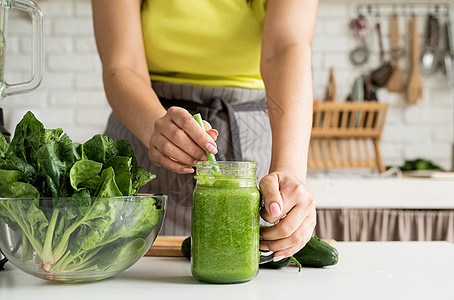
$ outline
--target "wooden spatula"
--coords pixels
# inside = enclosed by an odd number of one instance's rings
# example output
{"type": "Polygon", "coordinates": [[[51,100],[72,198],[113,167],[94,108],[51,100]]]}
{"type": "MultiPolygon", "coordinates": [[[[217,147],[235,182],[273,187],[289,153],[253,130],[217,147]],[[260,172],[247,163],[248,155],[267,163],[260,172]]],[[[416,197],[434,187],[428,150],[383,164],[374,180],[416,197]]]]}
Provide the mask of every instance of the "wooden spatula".
{"type": "Polygon", "coordinates": [[[337,93],[336,85],[334,75],[334,68],[332,67],[331,66],[329,74],[329,78],[325,93],[325,97],[324,100],[327,101],[336,101],[337,93]]]}
{"type": "Polygon", "coordinates": [[[391,20],[391,30],[390,34],[391,44],[391,63],[394,67],[393,71],[389,80],[387,86],[388,91],[392,92],[396,92],[398,93],[402,91],[404,87],[403,74],[402,70],[399,65],[398,61],[400,56],[399,38],[398,23],[398,17],[397,13],[393,13],[391,20]]]}
{"type": "Polygon", "coordinates": [[[419,55],[420,57],[419,48],[419,42],[417,28],[417,19],[414,15],[411,20],[411,24],[410,28],[411,32],[411,69],[407,85],[406,92],[406,98],[408,103],[412,104],[416,104],[418,100],[422,98],[423,88],[419,66],[419,55]]]}

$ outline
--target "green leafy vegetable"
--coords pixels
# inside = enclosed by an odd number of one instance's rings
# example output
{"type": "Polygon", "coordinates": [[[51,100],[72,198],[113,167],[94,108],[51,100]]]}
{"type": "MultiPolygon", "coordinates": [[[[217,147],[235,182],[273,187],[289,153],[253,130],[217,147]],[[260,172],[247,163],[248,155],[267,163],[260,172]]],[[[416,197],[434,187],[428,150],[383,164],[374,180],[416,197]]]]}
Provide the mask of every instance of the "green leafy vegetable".
{"type": "Polygon", "coordinates": [[[116,146],[112,139],[103,135],[96,135],[84,144],[72,142],[62,129],[47,129],[29,111],[16,127],[14,136],[10,145],[0,134],[0,222],[6,223],[12,230],[20,232],[22,239],[22,260],[35,260],[44,271],[53,272],[63,272],[79,270],[105,270],[113,268],[124,268],[141,253],[145,250],[146,238],[162,217],[164,207],[159,197],[151,196],[133,198],[141,187],[156,177],[139,166],[128,141],[117,141],[116,146]],[[106,197],[120,197],[114,199],[106,197]]]}
{"type": "Polygon", "coordinates": [[[105,163],[108,159],[117,155],[117,150],[114,144],[113,140],[106,136],[98,134],[96,135],[84,144],[84,151],[88,159],[90,159],[101,163],[105,163]]]}

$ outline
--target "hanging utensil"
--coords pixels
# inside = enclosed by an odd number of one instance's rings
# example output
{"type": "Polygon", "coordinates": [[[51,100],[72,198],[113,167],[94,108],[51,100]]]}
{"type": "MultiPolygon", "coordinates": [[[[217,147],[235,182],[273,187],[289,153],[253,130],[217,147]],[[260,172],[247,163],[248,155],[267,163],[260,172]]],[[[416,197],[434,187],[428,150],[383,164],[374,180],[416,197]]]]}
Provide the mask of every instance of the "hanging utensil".
{"type": "Polygon", "coordinates": [[[427,19],[426,28],[425,43],[425,47],[423,51],[421,56],[420,69],[421,73],[425,75],[431,75],[437,72],[440,66],[440,60],[441,62],[440,53],[438,50],[439,39],[440,33],[440,28],[438,20],[434,15],[429,15],[427,19]]]}
{"type": "Polygon", "coordinates": [[[371,82],[374,86],[379,87],[385,87],[393,71],[393,67],[389,61],[385,61],[385,56],[384,58],[385,53],[383,45],[381,30],[379,21],[376,25],[377,34],[379,42],[380,58],[380,66],[376,69],[371,72],[370,77],[371,82]]]}
{"type": "Polygon", "coordinates": [[[411,69],[407,85],[406,92],[406,98],[408,103],[412,104],[416,104],[417,101],[422,98],[423,89],[421,77],[419,67],[419,42],[417,28],[417,20],[416,16],[412,16],[410,29],[411,33],[411,69]]]}
{"type": "Polygon", "coordinates": [[[452,38],[452,33],[451,24],[448,17],[444,27],[445,39],[445,53],[443,62],[444,64],[444,73],[445,73],[448,86],[453,87],[454,87],[454,54],[452,38]]]}
{"type": "Polygon", "coordinates": [[[351,93],[351,101],[356,102],[364,102],[364,85],[363,76],[361,75],[354,80],[351,93]]]}
{"type": "Polygon", "coordinates": [[[331,66],[329,74],[329,78],[328,83],[326,88],[324,100],[327,101],[336,101],[337,96],[336,89],[336,85],[334,75],[334,68],[332,67],[331,66]]]}
{"type": "Polygon", "coordinates": [[[365,39],[368,33],[367,24],[364,16],[360,15],[358,17],[350,22],[350,29],[353,30],[354,34],[360,41],[360,45],[350,51],[349,56],[350,61],[353,65],[358,66],[365,64],[369,58],[369,50],[365,39]]]}
{"type": "Polygon", "coordinates": [[[391,46],[391,63],[394,68],[390,78],[387,84],[388,91],[392,92],[396,92],[398,93],[402,91],[404,87],[403,74],[402,70],[399,65],[399,59],[402,54],[401,48],[399,46],[399,38],[398,21],[398,17],[397,13],[393,13],[391,20],[391,30],[390,34],[391,46]]]}
{"type": "Polygon", "coordinates": [[[349,58],[352,64],[356,66],[359,66],[364,64],[368,62],[370,52],[364,39],[361,39],[360,43],[361,43],[359,47],[354,48],[349,54],[349,58]]]}

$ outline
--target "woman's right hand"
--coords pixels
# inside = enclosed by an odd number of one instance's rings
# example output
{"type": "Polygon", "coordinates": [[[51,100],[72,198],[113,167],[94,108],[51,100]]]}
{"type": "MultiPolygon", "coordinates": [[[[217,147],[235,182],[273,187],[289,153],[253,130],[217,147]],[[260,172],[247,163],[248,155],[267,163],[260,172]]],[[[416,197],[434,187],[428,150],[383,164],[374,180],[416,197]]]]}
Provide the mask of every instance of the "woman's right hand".
{"type": "Polygon", "coordinates": [[[215,142],[218,134],[216,130],[211,128],[211,125],[204,120],[205,132],[190,113],[185,109],[178,107],[170,107],[165,115],[154,122],[154,130],[148,146],[148,155],[151,161],[156,165],[167,169],[176,173],[185,174],[194,172],[192,167],[196,165],[198,161],[204,160],[208,160],[206,153],[207,151],[213,154],[217,154],[217,146],[215,142]]]}

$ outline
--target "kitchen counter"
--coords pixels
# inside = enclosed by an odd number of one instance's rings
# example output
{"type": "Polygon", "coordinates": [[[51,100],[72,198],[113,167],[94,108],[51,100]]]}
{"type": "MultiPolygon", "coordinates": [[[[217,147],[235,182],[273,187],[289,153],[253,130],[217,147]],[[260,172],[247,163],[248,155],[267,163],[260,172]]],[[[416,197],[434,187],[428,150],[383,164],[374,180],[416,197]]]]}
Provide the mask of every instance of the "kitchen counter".
{"type": "Polygon", "coordinates": [[[452,192],[454,184],[454,180],[450,179],[414,178],[364,178],[351,176],[335,177],[324,176],[326,177],[308,177],[306,183],[309,190],[316,200],[317,208],[356,208],[367,209],[371,208],[402,209],[454,209],[454,204],[452,192]]]}
{"type": "Polygon", "coordinates": [[[5,271],[0,271],[0,300],[31,299],[66,299],[179,299],[183,300],[200,299],[422,299],[426,300],[432,298],[447,299],[453,297],[452,284],[454,278],[454,244],[446,242],[338,242],[340,260],[337,265],[323,269],[303,268],[299,274],[296,267],[288,267],[277,270],[260,269],[259,273],[255,279],[247,283],[228,285],[201,284],[191,276],[189,263],[185,258],[144,257],[135,265],[126,271],[112,278],[88,284],[59,284],[35,278],[18,270],[8,263],[5,271]]]}
{"type": "Polygon", "coordinates": [[[317,214],[317,226],[314,233],[319,237],[341,241],[445,241],[454,242],[454,231],[452,225],[454,221],[454,203],[452,193],[454,180],[446,178],[424,178],[378,177],[342,176],[338,174],[308,177],[307,186],[316,200],[317,214]]]}

